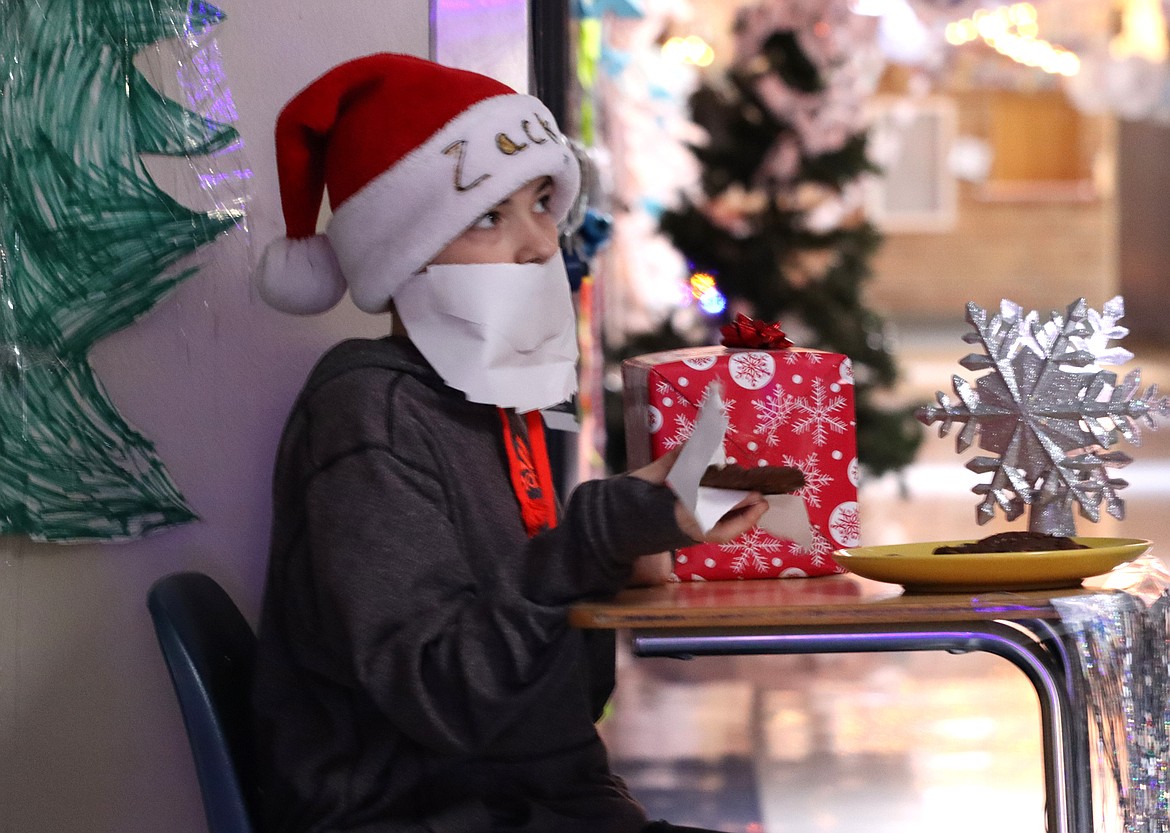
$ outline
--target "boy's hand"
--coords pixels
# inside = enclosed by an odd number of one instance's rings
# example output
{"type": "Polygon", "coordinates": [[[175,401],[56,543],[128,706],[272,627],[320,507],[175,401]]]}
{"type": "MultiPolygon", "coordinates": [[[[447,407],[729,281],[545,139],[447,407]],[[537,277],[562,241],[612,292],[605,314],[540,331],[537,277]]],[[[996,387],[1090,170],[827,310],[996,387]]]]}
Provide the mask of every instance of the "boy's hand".
{"type": "Polygon", "coordinates": [[[651,483],[661,485],[665,483],[666,478],[678,457],[681,451],[681,447],[672,450],[642,468],[629,472],[629,475],[651,483]]]}
{"type": "Polygon", "coordinates": [[[694,517],[679,501],[675,505],[675,515],[677,523],[684,533],[697,542],[714,543],[720,544],[728,542],[746,532],[758,523],[768,508],[768,504],[762,495],[756,492],[748,494],[710,529],[705,534],[694,517]]]}
{"type": "MultiPolygon", "coordinates": [[[[692,514],[679,502],[675,502],[675,518],[681,530],[696,542],[725,543],[739,536],[757,524],[769,506],[760,493],[752,492],[747,495],[709,530],[705,534],[692,514]]],[[[630,475],[658,485],[663,484],[679,453],[680,449],[674,449],[648,465],[634,471],[630,475]]]]}
{"type": "Polygon", "coordinates": [[[638,557],[634,562],[631,576],[627,586],[636,587],[659,586],[667,583],[672,579],[673,561],[673,555],[670,551],[638,557]]]}

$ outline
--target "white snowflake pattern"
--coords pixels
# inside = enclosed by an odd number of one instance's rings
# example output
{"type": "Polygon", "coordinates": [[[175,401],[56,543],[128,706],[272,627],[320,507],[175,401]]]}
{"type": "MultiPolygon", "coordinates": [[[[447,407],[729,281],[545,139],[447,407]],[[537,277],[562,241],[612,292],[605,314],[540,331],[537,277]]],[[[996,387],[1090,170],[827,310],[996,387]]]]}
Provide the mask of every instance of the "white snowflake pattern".
{"type": "Polygon", "coordinates": [[[683,363],[690,368],[701,371],[709,369],[717,363],[718,357],[714,355],[701,355],[683,359],[683,363]]]}
{"type": "Polygon", "coordinates": [[[663,445],[668,451],[682,446],[690,436],[694,429],[694,420],[683,414],[676,414],[674,421],[675,426],[674,433],[663,441],[663,445]]]}
{"type": "Polygon", "coordinates": [[[726,436],[731,436],[740,433],[737,427],[733,416],[733,412],[737,401],[733,399],[724,399],[723,404],[722,413],[728,418],[728,424],[726,436]]]}
{"type": "Polygon", "coordinates": [[[662,428],[663,422],[663,416],[661,410],[652,405],[647,407],[646,420],[647,428],[650,434],[655,434],[662,428]]]}
{"type": "Polygon", "coordinates": [[[812,381],[812,396],[798,398],[796,408],[805,415],[793,423],[793,430],[798,434],[811,433],[813,444],[821,447],[828,442],[830,432],[843,434],[847,431],[849,424],[847,419],[834,415],[838,411],[844,410],[846,403],[845,397],[840,395],[830,395],[823,380],[815,377],[812,381]]]}
{"type": "Polygon", "coordinates": [[[774,360],[768,353],[760,352],[748,352],[735,355],[729,364],[733,380],[741,386],[751,389],[757,389],[774,376],[774,360]]]}
{"type": "Polygon", "coordinates": [[[794,556],[808,557],[811,564],[817,567],[823,566],[826,562],[826,557],[833,549],[826,537],[814,526],[810,526],[811,542],[808,548],[801,547],[794,542],[789,542],[789,551],[794,556]]]}
{"type": "Polygon", "coordinates": [[[720,550],[733,554],[729,565],[736,575],[744,575],[750,571],[761,574],[769,573],[773,567],[771,557],[780,553],[783,548],[782,542],[757,526],[731,542],[719,545],[720,550]]]}
{"type": "Polygon", "coordinates": [[[839,367],[840,375],[840,383],[846,385],[855,385],[855,380],[852,363],[850,359],[846,357],[842,361],[839,367]]]}
{"type": "Polygon", "coordinates": [[[796,350],[787,350],[784,354],[784,360],[786,364],[793,365],[800,363],[807,364],[819,364],[824,358],[824,354],[816,351],[796,350]]]}
{"type": "Polygon", "coordinates": [[[757,425],[755,429],[756,434],[765,436],[766,445],[774,446],[780,442],[777,433],[780,427],[787,424],[798,405],[797,397],[779,390],[775,393],[765,396],[763,401],[753,400],[752,404],[757,413],[757,425]]]}
{"type": "Polygon", "coordinates": [[[856,502],[846,502],[838,506],[831,515],[829,521],[829,529],[834,539],[843,546],[854,546],[860,541],[860,515],[856,502]]]}
{"type": "Polygon", "coordinates": [[[804,477],[805,485],[794,493],[804,498],[806,505],[813,507],[820,507],[821,503],[820,493],[822,488],[832,483],[833,478],[828,474],[820,469],[816,452],[811,452],[802,460],[797,460],[794,456],[786,455],[782,457],[782,465],[799,469],[804,477]]]}
{"type": "Polygon", "coordinates": [[[661,395],[666,395],[671,394],[674,390],[674,386],[669,382],[662,378],[658,378],[655,383],[656,392],[661,395]]]}
{"type": "MultiPolygon", "coordinates": [[[[736,405],[736,400],[729,398],[723,398],[721,404],[721,412],[728,421],[727,429],[725,436],[731,436],[738,433],[738,429],[735,423],[734,416],[734,409],[736,405]]],[[[704,390],[701,401],[705,402],[711,388],[709,384],[704,390]]]]}
{"type": "MultiPolygon", "coordinates": [[[[673,432],[670,436],[663,440],[663,445],[666,450],[671,450],[682,446],[693,433],[695,421],[695,417],[680,413],[674,416],[673,421],[674,425],[673,432]]],[[[728,417],[729,421],[727,432],[728,436],[735,434],[737,430],[732,420],[732,412],[736,402],[732,399],[724,399],[722,405],[722,412],[728,417]]],[[[704,390],[704,400],[707,394],[704,390]]]]}

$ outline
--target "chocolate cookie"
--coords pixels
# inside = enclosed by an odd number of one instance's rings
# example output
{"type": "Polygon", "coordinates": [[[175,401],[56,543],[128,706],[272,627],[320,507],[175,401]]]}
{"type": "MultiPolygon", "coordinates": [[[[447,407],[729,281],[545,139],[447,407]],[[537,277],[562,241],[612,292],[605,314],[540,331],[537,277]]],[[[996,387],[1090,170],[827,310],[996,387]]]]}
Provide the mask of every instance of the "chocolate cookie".
{"type": "Polygon", "coordinates": [[[755,491],[765,495],[772,494],[789,494],[806,485],[803,474],[798,468],[779,466],[762,466],[746,468],[733,463],[722,466],[711,465],[707,468],[700,481],[700,486],[748,491],[755,491]]]}
{"type": "Polygon", "coordinates": [[[1088,547],[1067,537],[1020,531],[995,534],[971,543],[934,548],[933,552],[937,554],[962,553],[987,553],[1032,552],[1083,549],[1088,547]]]}

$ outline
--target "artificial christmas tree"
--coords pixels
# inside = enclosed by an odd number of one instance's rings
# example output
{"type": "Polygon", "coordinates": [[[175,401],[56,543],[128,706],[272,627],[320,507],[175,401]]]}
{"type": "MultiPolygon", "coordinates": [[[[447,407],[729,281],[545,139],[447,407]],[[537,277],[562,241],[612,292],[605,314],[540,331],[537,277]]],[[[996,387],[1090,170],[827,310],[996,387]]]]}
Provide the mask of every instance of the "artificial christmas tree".
{"type": "MultiPolygon", "coordinates": [[[[843,2],[768,4],[741,10],[736,21],[737,57],[723,77],[703,84],[690,99],[693,119],[706,133],[707,141],[692,148],[702,167],[701,188],[661,216],[661,227],[695,272],[709,275],[728,301],[728,313],[745,312],[761,320],[780,320],[800,346],[845,354],[852,360],[855,375],[859,462],[873,475],[896,470],[911,462],[922,436],[911,409],[890,408],[878,403],[879,392],[893,386],[898,373],[881,315],[866,306],[862,290],[882,235],[863,217],[861,177],[875,170],[866,156],[866,135],[860,121],[867,76],[877,79],[872,67],[863,65],[867,51],[843,2]]],[[[636,349],[663,349],[694,341],[675,332],[668,322],[653,338],[639,339],[636,349]]]]}

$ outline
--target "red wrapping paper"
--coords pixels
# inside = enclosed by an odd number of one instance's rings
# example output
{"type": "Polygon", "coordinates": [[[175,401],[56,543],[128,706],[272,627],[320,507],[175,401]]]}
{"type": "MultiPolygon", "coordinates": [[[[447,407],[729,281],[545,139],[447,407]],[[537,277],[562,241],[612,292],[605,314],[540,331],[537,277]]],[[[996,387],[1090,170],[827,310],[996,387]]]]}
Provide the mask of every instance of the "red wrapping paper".
{"type": "Polygon", "coordinates": [[[807,550],[755,527],[727,545],[699,544],[676,552],[673,575],[680,580],[714,580],[812,576],[844,572],[830,556],[834,550],[859,544],[858,477],[852,367],[849,358],[839,354],[799,349],[763,350],[699,347],[646,355],[623,362],[627,451],[631,469],[641,466],[681,445],[690,434],[706,387],[715,380],[721,382],[730,424],[723,448],[729,461],[745,465],[794,466],[802,470],[807,484],[797,493],[805,500],[814,544],[807,550]]]}

